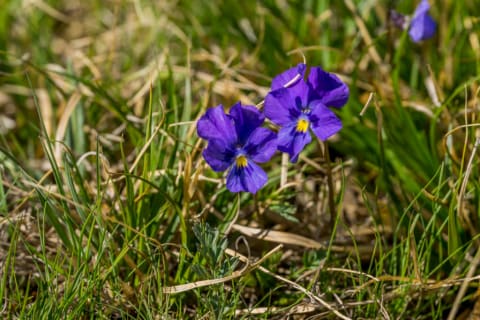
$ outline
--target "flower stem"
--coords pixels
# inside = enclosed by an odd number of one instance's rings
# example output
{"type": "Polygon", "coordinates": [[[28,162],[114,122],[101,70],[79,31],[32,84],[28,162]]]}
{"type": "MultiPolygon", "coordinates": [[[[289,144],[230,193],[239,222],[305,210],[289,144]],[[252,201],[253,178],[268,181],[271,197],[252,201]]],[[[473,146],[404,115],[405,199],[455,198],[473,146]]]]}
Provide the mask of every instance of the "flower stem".
{"type": "Polygon", "coordinates": [[[335,200],[335,192],[333,182],[332,170],[330,157],[329,152],[328,144],[325,140],[323,147],[323,155],[326,162],[327,179],[328,193],[329,212],[330,212],[331,223],[334,224],[336,220],[335,200]]]}

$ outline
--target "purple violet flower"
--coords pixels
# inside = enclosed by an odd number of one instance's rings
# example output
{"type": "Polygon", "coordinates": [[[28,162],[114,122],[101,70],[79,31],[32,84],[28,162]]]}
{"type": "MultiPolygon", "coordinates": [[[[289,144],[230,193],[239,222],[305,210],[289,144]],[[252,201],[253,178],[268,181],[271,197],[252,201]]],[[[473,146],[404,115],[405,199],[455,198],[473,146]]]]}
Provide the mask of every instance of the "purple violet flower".
{"type": "Polygon", "coordinates": [[[408,28],[408,33],[410,37],[413,41],[417,43],[423,40],[433,37],[436,31],[437,24],[429,14],[430,6],[428,0],[421,0],[414,12],[413,17],[409,17],[399,13],[394,10],[390,10],[390,20],[394,26],[404,30],[408,28]]]}
{"type": "Polygon", "coordinates": [[[222,104],[207,110],[197,123],[197,132],[200,137],[208,141],[208,147],[202,152],[206,161],[214,171],[219,172],[229,169],[227,177],[227,189],[232,192],[246,191],[254,194],[267,183],[267,174],[256,164],[267,162],[273,155],[277,148],[277,135],[271,130],[261,127],[265,119],[264,115],[253,106],[243,105],[239,102],[231,108],[230,114],[225,114],[222,104]]]}
{"type": "Polygon", "coordinates": [[[312,67],[306,81],[304,79],[306,68],[306,64],[300,64],[275,77],[272,82],[272,90],[265,99],[264,108],[266,117],[281,127],[278,136],[278,149],[289,154],[292,162],[296,162],[300,153],[307,144],[311,142],[310,128],[317,137],[323,141],[339,131],[342,127],[341,120],[327,107],[334,107],[339,108],[346,104],[349,96],[349,88],[335,75],[324,71],[319,67],[312,67]]]}
{"type": "Polygon", "coordinates": [[[422,0],[419,4],[415,10],[409,26],[409,35],[413,42],[417,42],[431,38],[435,34],[436,28],[436,23],[430,15],[429,13],[430,7],[428,0],[422,0]]]}

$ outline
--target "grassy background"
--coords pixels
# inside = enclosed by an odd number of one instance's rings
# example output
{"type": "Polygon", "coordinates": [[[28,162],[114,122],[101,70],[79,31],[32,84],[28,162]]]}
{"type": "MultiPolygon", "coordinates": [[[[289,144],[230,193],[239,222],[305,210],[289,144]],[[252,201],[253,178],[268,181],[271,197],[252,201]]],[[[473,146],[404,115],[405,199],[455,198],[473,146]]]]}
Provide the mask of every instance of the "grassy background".
{"type": "Polygon", "coordinates": [[[388,24],[388,9],[413,13],[416,1],[307,1],[149,1],[11,0],[0,3],[0,281],[0,313],[3,318],[136,319],[205,318],[371,318],[464,319],[478,315],[479,214],[480,190],[477,154],[480,70],[480,10],[476,1],[430,0],[438,31],[434,38],[418,45],[388,24]],[[297,163],[283,170],[279,154],[263,167],[269,172],[269,183],[256,195],[228,193],[222,174],[215,174],[200,157],[204,144],[195,134],[195,120],[209,107],[237,102],[257,104],[263,100],[273,76],[303,60],[303,55],[310,66],[318,65],[339,75],[351,88],[349,103],[337,112],[344,124],[343,130],[328,142],[332,164],[327,165],[318,142],[309,145],[297,163]],[[332,221],[328,212],[327,169],[330,165],[334,182],[336,221],[332,221]],[[281,174],[287,174],[287,184],[281,185],[281,174]]]}

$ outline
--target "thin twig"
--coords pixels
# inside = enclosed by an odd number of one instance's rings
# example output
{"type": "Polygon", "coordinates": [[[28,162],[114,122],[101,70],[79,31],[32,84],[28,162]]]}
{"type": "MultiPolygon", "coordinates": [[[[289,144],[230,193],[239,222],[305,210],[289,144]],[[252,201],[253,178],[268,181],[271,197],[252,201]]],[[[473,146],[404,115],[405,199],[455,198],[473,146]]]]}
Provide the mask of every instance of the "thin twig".
{"type": "MultiPolygon", "coordinates": [[[[344,315],[330,305],[322,299],[302,286],[290,280],[276,274],[265,268],[259,265],[257,269],[291,286],[300,291],[306,295],[311,299],[317,302],[321,305],[326,308],[333,313],[339,318],[346,320],[352,319],[344,315]]],[[[242,255],[237,252],[227,248],[226,253],[233,256],[238,257],[241,261],[245,263],[249,261],[246,257],[242,255]]]]}
{"type": "MultiPolygon", "coordinates": [[[[190,283],[180,285],[164,287],[162,289],[163,294],[174,294],[188,291],[194,289],[203,287],[227,282],[243,276],[248,273],[257,268],[261,268],[260,265],[274,253],[281,249],[284,245],[278,245],[257,261],[252,264],[248,258],[241,259],[246,265],[241,270],[235,271],[230,275],[225,277],[213,279],[205,280],[198,281],[190,283]]],[[[239,254],[233,250],[227,249],[226,253],[233,256],[238,256],[239,254]],[[231,254],[231,252],[235,252],[235,254],[231,254]]]]}
{"type": "Polygon", "coordinates": [[[368,97],[367,101],[359,114],[361,116],[363,116],[365,113],[375,95],[375,92],[371,92],[368,97]]]}
{"type": "Polygon", "coordinates": [[[282,188],[286,185],[287,181],[288,171],[288,154],[284,153],[282,154],[281,167],[280,186],[282,188]]]}
{"type": "Polygon", "coordinates": [[[462,284],[455,299],[448,317],[448,320],[452,320],[456,318],[457,313],[463,298],[465,294],[470,282],[472,281],[472,277],[476,270],[478,265],[480,262],[480,246],[477,250],[476,254],[471,264],[465,279],[462,284]]]}

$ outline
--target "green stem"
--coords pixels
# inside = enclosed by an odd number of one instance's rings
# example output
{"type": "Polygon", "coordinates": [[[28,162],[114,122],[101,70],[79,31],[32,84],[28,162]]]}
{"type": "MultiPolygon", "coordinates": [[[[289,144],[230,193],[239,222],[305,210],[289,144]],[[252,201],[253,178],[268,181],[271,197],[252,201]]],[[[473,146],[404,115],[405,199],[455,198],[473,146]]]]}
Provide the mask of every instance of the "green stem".
{"type": "Polygon", "coordinates": [[[324,158],[326,162],[327,177],[328,195],[329,211],[330,213],[331,223],[334,224],[336,220],[335,199],[335,194],[333,182],[332,170],[330,157],[329,152],[328,143],[324,141],[324,158]]]}

